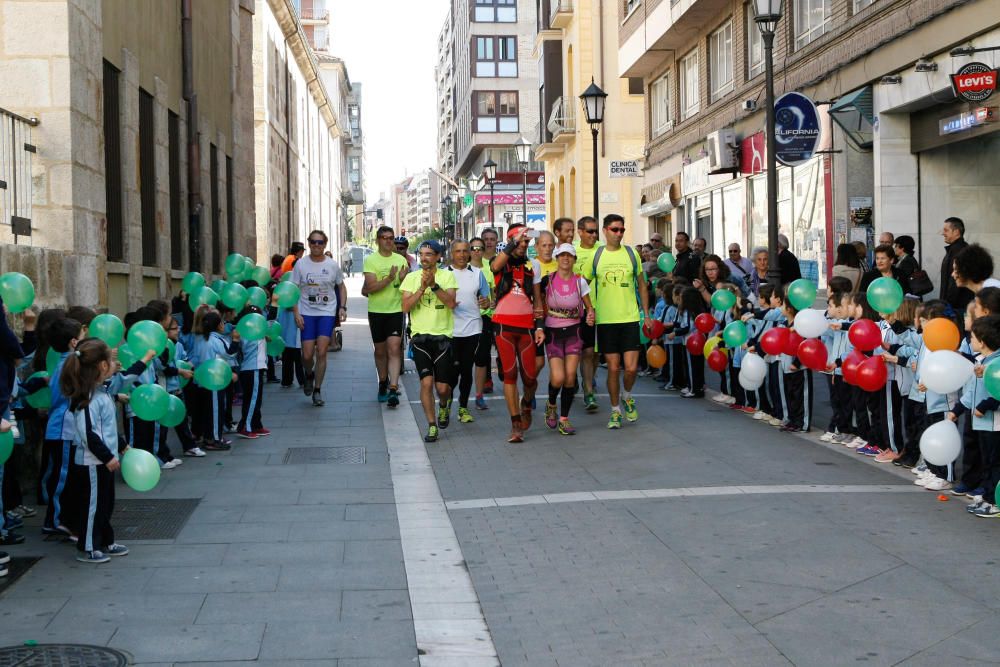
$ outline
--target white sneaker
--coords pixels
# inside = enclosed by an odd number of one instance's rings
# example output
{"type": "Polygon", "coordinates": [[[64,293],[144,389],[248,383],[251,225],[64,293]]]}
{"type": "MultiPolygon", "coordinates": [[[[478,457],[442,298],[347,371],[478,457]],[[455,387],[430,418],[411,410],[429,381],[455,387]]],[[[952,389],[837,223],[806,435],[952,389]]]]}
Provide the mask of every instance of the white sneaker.
{"type": "Polygon", "coordinates": [[[765,420],[770,418],[766,412],[758,410],[758,411],[754,413],[753,418],[755,420],[765,420]]]}
{"type": "Polygon", "coordinates": [[[859,436],[855,436],[851,442],[846,444],[847,446],[860,447],[864,446],[868,443],[864,439],[859,436]]]}
{"type": "Polygon", "coordinates": [[[728,396],[726,396],[725,404],[730,405],[737,403],[735,397],[726,395],[728,396]]]}
{"type": "Polygon", "coordinates": [[[161,464],[161,470],[170,470],[179,466],[176,459],[161,464]]]}
{"type": "Polygon", "coordinates": [[[824,442],[833,442],[837,436],[834,432],[826,431],[821,437],[820,435],[820,440],[824,442]]]}
{"type": "Polygon", "coordinates": [[[719,403],[727,403],[728,396],[720,393],[713,396],[712,400],[719,403]]]}
{"type": "Polygon", "coordinates": [[[179,466],[183,464],[183,460],[178,458],[173,458],[171,462],[175,464],[177,466],[179,466]]]}
{"type": "Polygon", "coordinates": [[[953,483],[935,476],[935,478],[926,483],[923,488],[934,491],[938,491],[947,490],[953,488],[953,483]]]}
{"type": "Polygon", "coordinates": [[[184,456],[197,457],[202,457],[206,456],[206,452],[198,447],[196,447],[191,449],[184,452],[184,456]]]}
{"type": "Polygon", "coordinates": [[[780,426],[782,422],[780,418],[772,417],[768,419],[768,423],[773,426],[780,426]]]}

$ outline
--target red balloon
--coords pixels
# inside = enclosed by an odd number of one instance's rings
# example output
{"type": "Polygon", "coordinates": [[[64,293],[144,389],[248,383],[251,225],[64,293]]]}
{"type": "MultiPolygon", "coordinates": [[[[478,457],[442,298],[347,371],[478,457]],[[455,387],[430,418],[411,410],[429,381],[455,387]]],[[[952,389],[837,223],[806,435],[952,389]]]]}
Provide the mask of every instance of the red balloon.
{"type": "Polygon", "coordinates": [[[660,321],[651,319],[643,322],[643,332],[647,338],[653,339],[657,339],[662,336],[665,330],[664,324],[660,321]]]}
{"type": "Polygon", "coordinates": [[[819,339],[814,338],[805,340],[800,344],[797,353],[798,359],[808,368],[817,371],[825,371],[827,364],[828,352],[825,346],[819,339]]]}
{"type": "Polygon", "coordinates": [[[782,353],[788,341],[790,329],[783,327],[775,327],[764,332],[760,339],[760,346],[765,353],[769,355],[777,355],[782,353]]]}
{"type": "Polygon", "coordinates": [[[700,332],[697,331],[690,334],[686,342],[687,350],[694,356],[703,356],[703,349],[706,342],[705,336],[700,332]]]}
{"type": "Polygon", "coordinates": [[[707,363],[711,370],[718,372],[724,371],[728,365],[728,357],[721,349],[715,349],[707,356],[707,363]]]}
{"type": "Polygon", "coordinates": [[[858,350],[854,350],[847,355],[841,365],[844,381],[848,384],[853,385],[857,385],[857,373],[858,367],[868,358],[858,350]]]}
{"type": "Polygon", "coordinates": [[[803,337],[793,330],[789,330],[784,349],[781,351],[785,354],[793,356],[797,355],[799,346],[804,341],[803,337]]]}
{"type": "Polygon", "coordinates": [[[885,386],[887,379],[887,370],[884,360],[880,357],[871,357],[859,365],[857,371],[857,385],[864,390],[870,392],[874,392],[881,389],[885,386]]]}
{"type": "Polygon", "coordinates": [[[697,330],[704,334],[708,334],[716,327],[717,323],[713,316],[709,313],[700,313],[695,319],[695,326],[697,330]]]}
{"type": "Polygon", "coordinates": [[[855,322],[850,326],[848,334],[851,344],[857,349],[864,351],[871,351],[880,346],[882,342],[881,331],[876,323],[867,319],[862,319],[855,322]]]}

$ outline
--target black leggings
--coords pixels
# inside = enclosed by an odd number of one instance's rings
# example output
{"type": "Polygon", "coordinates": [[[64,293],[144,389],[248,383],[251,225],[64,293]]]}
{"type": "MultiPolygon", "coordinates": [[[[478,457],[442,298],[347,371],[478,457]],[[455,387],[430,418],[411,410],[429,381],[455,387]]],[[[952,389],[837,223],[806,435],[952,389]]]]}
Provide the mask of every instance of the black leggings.
{"type": "MultiPolygon", "coordinates": [[[[452,338],[453,375],[451,385],[459,388],[459,407],[467,408],[473,382],[474,368],[479,355],[479,350],[482,345],[482,337],[480,333],[464,337],[456,337],[452,338]]],[[[488,353],[485,361],[488,363],[488,353]]]]}
{"type": "Polygon", "coordinates": [[[281,382],[282,386],[289,387],[292,385],[293,373],[295,378],[300,386],[305,383],[305,375],[300,348],[294,348],[286,347],[282,353],[282,363],[281,382]]]}

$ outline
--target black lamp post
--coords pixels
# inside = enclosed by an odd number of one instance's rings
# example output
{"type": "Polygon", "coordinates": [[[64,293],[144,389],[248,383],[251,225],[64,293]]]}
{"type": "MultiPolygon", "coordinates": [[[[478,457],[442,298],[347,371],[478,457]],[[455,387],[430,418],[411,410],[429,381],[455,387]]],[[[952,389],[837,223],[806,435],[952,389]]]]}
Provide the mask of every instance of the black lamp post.
{"type": "Polygon", "coordinates": [[[599,191],[597,139],[600,126],[604,118],[605,103],[607,95],[602,89],[595,84],[592,76],[592,81],[589,87],[579,96],[582,102],[587,121],[591,128],[593,147],[593,213],[595,220],[599,220],[599,191]]]}
{"type": "Polygon", "coordinates": [[[522,192],[523,224],[527,225],[527,178],[528,168],[531,156],[531,143],[522,136],[515,145],[515,149],[518,161],[521,167],[523,179],[522,192]]]}
{"type": "Polygon", "coordinates": [[[497,164],[490,158],[484,165],[484,169],[483,176],[490,187],[490,193],[489,214],[491,226],[495,224],[494,191],[494,186],[496,182],[496,178],[497,164]]]}
{"type": "Polygon", "coordinates": [[[778,261],[778,207],[777,202],[778,188],[775,131],[775,124],[773,66],[773,43],[777,25],[781,18],[784,0],[753,0],[752,4],[755,15],[754,19],[762,35],[765,60],[766,114],[767,191],[768,247],[769,264],[768,273],[768,282],[776,286],[781,284],[781,271],[778,261]]]}
{"type": "Polygon", "coordinates": [[[450,195],[446,195],[441,201],[442,207],[442,235],[446,242],[448,241],[448,219],[451,208],[452,202],[450,195]]]}

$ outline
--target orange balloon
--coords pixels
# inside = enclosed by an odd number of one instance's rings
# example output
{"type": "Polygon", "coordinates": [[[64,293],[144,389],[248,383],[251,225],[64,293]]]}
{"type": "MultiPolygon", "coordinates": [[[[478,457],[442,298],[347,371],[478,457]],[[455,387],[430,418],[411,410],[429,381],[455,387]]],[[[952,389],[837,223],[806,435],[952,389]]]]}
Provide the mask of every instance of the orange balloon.
{"type": "Polygon", "coordinates": [[[666,353],[663,347],[656,345],[650,345],[646,354],[648,365],[654,368],[662,368],[666,362],[666,353]]]}
{"type": "Polygon", "coordinates": [[[953,351],[957,349],[960,343],[960,333],[956,324],[951,320],[944,318],[934,318],[926,323],[923,329],[923,337],[924,343],[927,349],[932,351],[947,350],[953,351]]]}

